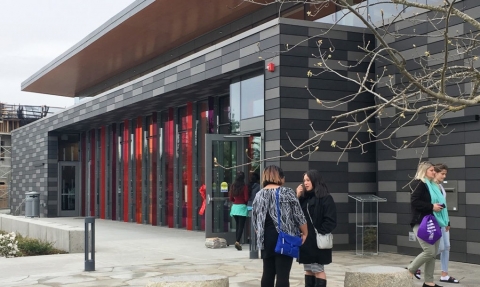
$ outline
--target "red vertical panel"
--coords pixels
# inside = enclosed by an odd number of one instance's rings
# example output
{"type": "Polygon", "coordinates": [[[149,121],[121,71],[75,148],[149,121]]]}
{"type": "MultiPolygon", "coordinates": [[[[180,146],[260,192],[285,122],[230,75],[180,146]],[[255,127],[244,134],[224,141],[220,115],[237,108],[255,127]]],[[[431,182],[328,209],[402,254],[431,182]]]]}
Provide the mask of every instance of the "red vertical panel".
{"type": "Polygon", "coordinates": [[[91,133],[90,140],[90,155],[91,153],[90,160],[90,216],[95,216],[95,192],[96,194],[95,187],[95,173],[96,151],[96,142],[95,131],[94,129],[89,132],[91,133]]]}
{"type": "Polygon", "coordinates": [[[88,163],[86,161],[86,133],[82,133],[81,136],[81,217],[85,216],[87,208],[85,204],[86,200],[87,181],[86,180],[86,168],[88,163]]]}
{"type": "Polygon", "coordinates": [[[150,126],[150,134],[149,132],[151,143],[150,141],[151,168],[151,209],[150,207],[152,217],[151,222],[154,226],[158,225],[157,218],[157,165],[158,143],[158,134],[157,117],[157,113],[153,113],[152,118],[152,122],[150,126]]]}
{"type": "Polygon", "coordinates": [[[153,162],[151,161],[152,157],[152,125],[152,118],[150,117],[148,118],[147,127],[148,136],[146,140],[147,141],[148,155],[143,155],[150,159],[150,161],[147,161],[148,168],[147,169],[148,172],[147,177],[148,181],[147,182],[147,188],[149,188],[147,191],[149,199],[148,202],[149,202],[148,207],[148,213],[147,215],[148,219],[148,223],[152,224],[152,171],[153,173],[152,166],[153,162]]]}
{"type": "Polygon", "coordinates": [[[117,180],[116,176],[117,166],[118,146],[117,148],[118,142],[117,135],[116,124],[112,124],[111,129],[112,127],[112,136],[111,141],[112,145],[111,172],[111,181],[112,179],[111,186],[111,200],[112,204],[111,209],[112,213],[111,216],[112,220],[117,220],[116,213],[117,202],[116,201],[117,180]]]}
{"type": "Polygon", "coordinates": [[[99,186],[100,194],[100,217],[101,219],[105,219],[105,211],[106,189],[106,136],[107,138],[106,131],[106,127],[102,126],[100,130],[100,151],[101,155],[100,162],[100,170],[99,174],[100,178],[100,188],[99,186]]]}
{"type": "Polygon", "coordinates": [[[129,192],[128,194],[129,182],[129,172],[128,168],[129,160],[129,120],[125,120],[124,122],[123,139],[123,207],[124,215],[123,213],[124,222],[128,222],[129,221],[128,216],[129,211],[128,200],[129,192]]]}
{"type": "MultiPolygon", "coordinates": [[[[200,119],[198,137],[198,145],[199,159],[198,164],[200,168],[199,180],[201,184],[205,184],[205,139],[206,135],[209,131],[209,109],[208,102],[201,102],[200,105],[201,112],[200,113],[200,119]]],[[[200,217],[200,229],[205,231],[205,211],[200,217]]]]}
{"type": "Polygon", "coordinates": [[[192,110],[193,106],[192,102],[187,102],[187,113],[186,117],[187,123],[186,121],[187,127],[187,146],[188,146],[186,154],[187,166],[186,175],[187,173],[187,186],[188,188],[186,197],[187,205],[187,217],[186,226],[187,230],[193,230],[193,171],[192,173],[193,157],[192,150],[194,145],[193,138],[193,125],[192,110]]]}
{"type": "Polygon", "coordinates": [[[143,135],[142,134],[142,117],[138,117],[136,122],[135,139],[136,142],[135,147],[136,169],[136,189],[135,193],[136,207],[136,223],[142,223],[142,162],[143,156],[142,152],[143,148],[142,139],[143,135]]]}
{"type": "Polygon", "coordinates": [[[165,148],[166,162],[165,169],[166,173],[165,177],[166,183],[165,199],[166,205],[166,211],[167,223],[170,228],[174,227],[173,221],[174,217],[174,210],[173,206],[174,196],[173,170],[174,152],[174,130],[173,115],[174,111],[173,108],[169,108],[168,114],[168,118],[165,123],[165,148]]]}

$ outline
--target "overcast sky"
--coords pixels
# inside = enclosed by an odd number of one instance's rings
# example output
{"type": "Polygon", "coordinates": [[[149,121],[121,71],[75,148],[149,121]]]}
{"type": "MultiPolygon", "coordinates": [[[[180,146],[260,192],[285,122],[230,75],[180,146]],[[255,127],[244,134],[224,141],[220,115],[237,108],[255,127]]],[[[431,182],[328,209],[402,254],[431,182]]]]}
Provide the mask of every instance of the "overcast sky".
{"type": "Polygon", "coordinates": [[[0,12],[0,102],[11,104],[36,105],[45,105],[53,107],[64,107],[73,105],[73,98],[25,92],[21,92],[21,83],[86,36],[124,8],[131,4],[135,0],[25,0],[3,1],[0,12]]]}

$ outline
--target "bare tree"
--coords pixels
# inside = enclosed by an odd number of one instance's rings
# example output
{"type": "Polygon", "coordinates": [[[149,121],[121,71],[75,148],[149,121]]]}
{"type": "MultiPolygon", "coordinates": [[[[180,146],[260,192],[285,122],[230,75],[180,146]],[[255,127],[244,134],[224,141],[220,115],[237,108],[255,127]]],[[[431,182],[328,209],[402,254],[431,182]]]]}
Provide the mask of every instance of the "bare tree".
{"type": "MultiPolygon", "coordinates": [[[[300,144],[295,144],[291,141],[293,148],[288,150],[283,148],[282,157],[300,158],[310,155],[317,150],[320,143],[326,134],[347,129],[357,131],[345,145],[340,145],[334,140],[330,142],[332,147],[340,149],[343,153],[349,150],[358,149],[364,152],[365,145],[373,143],[382,144],[395,151],[413,147],[425,148],[429,145],[438,143],[440,137],[454,130],[441,122],[446,114],[457,112],[480,102],[480,73],[478,69],[478,51],[480,24],[473,16],[464,13],[456,7],[461,0],[424,0],[420,1],[408,0],[384,0],[368,1],[371,8],[367,9],[367,1],[355,5],[353,0],[278,0],[274,1],[252,0],[243,1],[261,5],[301,3],[309,4],[310,10],[305,13],[313,19],[325,9],[334,4],[339,11],[330,28],[315,36],[318,48],[316,69],[307,71],[306,77],[318,77],[326,73],[332,73],[343,80],[354,84],[359,87],[354,93],[336,100],[325,100],[311,92],[312,96],[318,104],[330,109],[348,104],[368,92],[373,98],[373,104],[365,107],[340,113],[332,117],[332,123],[328,129],[319,131],[311,124],[314,136],[300,144]],[[334,68],[346,64],[333,60],[336,48],[328,39],[329,32],[347,17],[354,17],[375,37],[376,43],[366,41],[357,48],[364,52],[364,56],[355,63],[346,67],[352,67],[368,63],[365,73],[357,73],[356,77],[347,77],[334,68]],[[407,55],[394,48],[394,41],[407,37],[430,37],[429,41],[441,41],[444,48],[440,53],[432,54],[425,46],[419,47],[412,45],[413,54],[407,55]],[[393,136],[402,128],[427,115],[425,131],[410,141],[393,140],[393,136]],[[433,32],[423,35],[417,34],[414,29],[397,29],[395,24],[402,21],[410,22],[411,26],[421,23],[427,23],[433,28],[433,32]],[[459,32],[451,30],[451,20],[457,17],[472,26],[474,31],[459,32]],[[361,131],[368,132],[368,140],[360,140],[357,136],[361,131]],[[368,13],[372,9],[379,11],[380,17],[373,17],[368,13]],[[414,68],[408,67],[407,62],[413,60],[416,64],[414,68]],[[374,75],[368,72],[373,67],[377,67],[374,75]],[[372,125],[372,121],[377,121],[376,126],[372,125]]],[[[301,43],[293,43],[277,53],[285,53],[297,47],[301,43]]],[[[423,152],[418,157],[422,158],[423,152]]]]}

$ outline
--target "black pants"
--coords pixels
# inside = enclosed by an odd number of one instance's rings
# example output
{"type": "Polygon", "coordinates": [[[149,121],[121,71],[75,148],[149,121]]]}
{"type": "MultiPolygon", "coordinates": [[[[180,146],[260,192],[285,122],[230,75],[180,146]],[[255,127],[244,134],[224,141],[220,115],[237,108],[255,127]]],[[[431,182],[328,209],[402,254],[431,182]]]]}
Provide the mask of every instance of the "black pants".
{"type": "Polygon", "coordinates": [[[263,259],[263,272],[261,282],[261,287],[289,287],[289,277],[292,265],[293,258],[285,255],[277,254],[277,255],[266,258],[263,259]],[[276,276],[276,286],[274,284],[276,276]]]}
{"type": "Polygon", "coordinates": [[[244,230],[246,219],[248,217],[235,215],[234,217],[236,224],[236,241],[240,243],[241,238],[244,230]]]}

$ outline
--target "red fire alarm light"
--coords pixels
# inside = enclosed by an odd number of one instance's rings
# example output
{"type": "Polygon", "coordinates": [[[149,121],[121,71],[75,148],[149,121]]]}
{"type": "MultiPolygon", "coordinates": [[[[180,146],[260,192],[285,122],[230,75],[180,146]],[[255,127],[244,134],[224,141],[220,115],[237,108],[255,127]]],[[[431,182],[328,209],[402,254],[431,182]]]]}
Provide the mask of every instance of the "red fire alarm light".
{"type": "Polygon", "coordinates": [[[269,63],[267,66],[267,70],[270,72],[274,72],[275,71],[275,67],[274,63],[269,63]]]}

